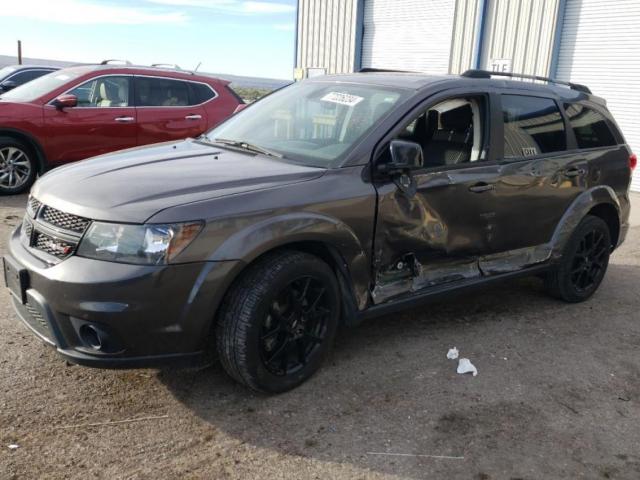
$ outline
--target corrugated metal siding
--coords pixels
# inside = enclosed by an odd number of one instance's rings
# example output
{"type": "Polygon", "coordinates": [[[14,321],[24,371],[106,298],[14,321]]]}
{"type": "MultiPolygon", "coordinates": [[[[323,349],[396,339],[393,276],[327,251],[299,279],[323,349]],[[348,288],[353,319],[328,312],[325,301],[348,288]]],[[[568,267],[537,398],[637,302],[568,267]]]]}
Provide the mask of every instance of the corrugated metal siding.
{"type": "Polygon", "coordinates": [[[474,55],[479,33],[479,19],[482,0],[457,0],[456,2],[453,29],[453,35],[450,58],[449,73],[458,74],[474,67],[474,55]]]}
{"type": "MultiPolygon", "coordinates": [[[[615,117],[627,141],[635,152],[640,152],[640,67],[640,0],[567,0],[558,61],[557,75],[559,79],[570,80],[588,85],[594,93],[605,98],[609,108],[615,117]]],[[[640,192],[640,172],[637,168],[631,188],[640,192]]]]}
{"type": "Polygon", "coordinates": [[[482,55],[481,68],[489,68],[490,60],[495,59],[512,59],[512,72],[548,76],[550,67],[559,0],[494,0],[489,2],[487,30],[482,55]]]}
{"type": "Polygon", "coordinates": [[[455,0],[365,0],[364,9],[364,27],[362,49],[362,67],[397,69],[433,73],[447,73],[449,68],[452,37],[455,0]]]}
{"type": "Polygon", "coordinates": [[[298,38],[296,68],[326,68],[328,73],[339,73],[352,72],[354,68],[357,0],[299,0],[298,11],[298,38]]]}

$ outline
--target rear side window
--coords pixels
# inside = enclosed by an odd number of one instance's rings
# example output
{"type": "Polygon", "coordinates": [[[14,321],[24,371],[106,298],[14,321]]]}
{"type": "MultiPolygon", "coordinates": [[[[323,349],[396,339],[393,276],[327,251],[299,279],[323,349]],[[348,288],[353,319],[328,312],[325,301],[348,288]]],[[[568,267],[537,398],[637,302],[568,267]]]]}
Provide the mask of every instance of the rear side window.
{"type": "Polygon", "coordinates": [[[189,89],[187,82],[179,80],[138,76],[135,79],[135,92],[136,106],[151,106],[155,107],[172,106],[190,106],[189,89]]]}
{"type": "Polygon", "coordinates": [[[189,82],[192,92],[192,102],[195,106],[206,102],[214,97],[215,97],[216,93],[207,85],[200,83],[189,82]]]}
{"type": "Polygon", "coordinates": [[[604,116],[595,110],[580,104],[565,104],[565,109],[577,142],[578,148],[592,148],[616,145],[617,143],[615,138],[604,116]]]}
{"type": "Polygon", "coordinates": [[[504,158],[518,158],[562,151],[566,149],[566,134],[563,119],[557,105],[552,99],[517,95],[502,95],[502,104],[504,124],[504,158]]]}
{"type": "Polygon", "coordinates": [[[46,70],[27,70],[18,73],[10,77],[10,80],[15,82],[17,85],[21,85],[44,75],[52,71],[46,70]]]}

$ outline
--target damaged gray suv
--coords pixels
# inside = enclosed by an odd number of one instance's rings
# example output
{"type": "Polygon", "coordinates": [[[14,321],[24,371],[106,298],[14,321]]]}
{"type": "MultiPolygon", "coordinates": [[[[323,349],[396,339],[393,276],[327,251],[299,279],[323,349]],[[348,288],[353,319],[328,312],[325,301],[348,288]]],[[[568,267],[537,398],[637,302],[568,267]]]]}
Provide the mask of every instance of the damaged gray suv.
{"type": "Polygon", "coordinates": [[[287,87],[253,104],[200,138],[122,151],[53,170],[34,185],[23,222],[12,235],[4,266],[5,278],[19,316],[29,328],[71,362],[98,367],[136,367],[195,360],[214,345],[224,369],[236,380],[259,391],[282,392],[298,385],[320,368],[341,323],[347,325],[469,288],[526,275],[542,276],[551,294],[570,303],[589,299],[604,278],[611,252],[624,240],[628,227],[630,177],[636,161],[604,103],[584,86],[547,80],[544,84],[500,78],[483,71],[470,71],[460,76],[433,76],[385,71],[315,78],[287,87]]]}

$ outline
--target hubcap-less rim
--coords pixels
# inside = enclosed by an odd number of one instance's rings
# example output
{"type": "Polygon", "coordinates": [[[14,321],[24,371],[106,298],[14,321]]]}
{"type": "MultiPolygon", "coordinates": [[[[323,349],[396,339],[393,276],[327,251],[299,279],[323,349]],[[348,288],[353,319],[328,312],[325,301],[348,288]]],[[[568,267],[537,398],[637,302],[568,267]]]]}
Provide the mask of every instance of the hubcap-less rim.
{"type": "Polygon", "coordinates": [[[26,183],[31,173],[31,164],[27,155],[24,151],[16,147],[4,147],[0,149],[0,186],[7,188],[16,188],[21,186],[26,183]]]}
{"type": "Polygon", "coordinates": [[[607,252],[609,247],[606,243],[604,233],[599,230],[595,229],[588,232],[581,240],[573,261],[571,273],[571,280],[576,290],[583,292],[588,290],[596,284],[603,273],[606,266],[607,252]]]}
{"type": "Polygon", "coordinates": [[[275,297],[262,323],[260,334],[260,353],[263,364],[273,375],[284,376],[294,373],[305,367],[325,339],[327,331],[328,319],[331,313],[330,300],[324,285],[320,280],[310,276],[305,276],[292,281],[275,297]]]}

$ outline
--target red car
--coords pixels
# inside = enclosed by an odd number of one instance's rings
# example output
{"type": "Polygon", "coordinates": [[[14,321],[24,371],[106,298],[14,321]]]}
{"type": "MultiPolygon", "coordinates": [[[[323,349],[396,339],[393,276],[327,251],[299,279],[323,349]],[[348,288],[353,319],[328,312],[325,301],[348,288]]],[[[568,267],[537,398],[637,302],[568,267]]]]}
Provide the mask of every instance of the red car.
{"type": "Polygon", "coordinates": [[[0,96],[0,194],[14,194],[28,190],[37,175],[54,166],[122,149],[159,142],[199,136],[232,114],[243,101],[229,88],[227,81],[176,69],[132,66],[117,66],[104,64],[98,65],[70,67],[41,77],[0,96]]]}

